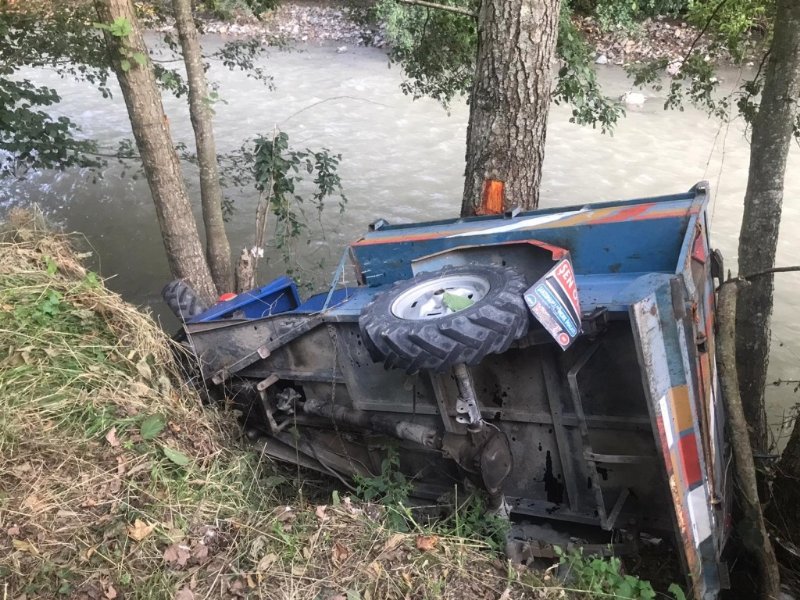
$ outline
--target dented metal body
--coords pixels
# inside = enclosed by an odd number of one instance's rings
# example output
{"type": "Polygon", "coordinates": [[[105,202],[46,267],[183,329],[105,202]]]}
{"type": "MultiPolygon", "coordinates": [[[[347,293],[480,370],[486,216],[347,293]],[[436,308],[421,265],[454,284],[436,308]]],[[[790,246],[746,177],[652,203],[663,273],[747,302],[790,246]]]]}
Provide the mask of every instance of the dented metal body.
{"type": "MultiPolygon", "coordinates": [[[[434,499],[466,482],[501,493],[515,518],[573,526],[600,532],[594,541],[620,539],[611,532],[624,531],[627,543],[635,548],[639,531],[672,538],[681,555],[695,598],[716,598],[725,575],[719,563],[728,532],[730,487],[728,452],[714,357],[714,262],[708,239],[707,184],[701,183],[685,194],[506,215],[397,226],[382,224],[349,247],[330,290],[301,302],[290,280],[283,278],[261,289],[216,306],[185,325],[194,350],[201,359],[204,380],[227,390],[246,411],[248,426],[266,434],[266,451],[275,457],[343,477],[378,473],[388,443],[398,446],[401,468],[414,481],[417,495],[434,499]],[[554,262],[569,257],[580,297],[581,332],[565,351],[532,316],[528,334],[502,354],[494,354],[467,369],[484,429],[470,429],[457,405],[464,395],[456,372],[409,374],[374,363],[361,338],[358,319],[364,306],[393,283],[452,264],[484,264],[515,267],[532,285],[554,262]]],[[[517,552],[543,556],[547,545],[518,540],[517,552]]]]}

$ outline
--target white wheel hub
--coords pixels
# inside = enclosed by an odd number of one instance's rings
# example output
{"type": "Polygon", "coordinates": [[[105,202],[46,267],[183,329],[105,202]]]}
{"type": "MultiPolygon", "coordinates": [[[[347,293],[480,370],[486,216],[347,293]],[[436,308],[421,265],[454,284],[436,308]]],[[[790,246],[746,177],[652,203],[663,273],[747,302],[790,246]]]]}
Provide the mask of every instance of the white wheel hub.
{"type": "Polygon", "coordinates": [[[409,320],[420,320],[440,318],[454,313],[481,300],[490,291],[490,283],[481,276],[465,274],[444,276],[415,285],[398,296],[391,305],[391,312],[398,318],[409,320]]]}

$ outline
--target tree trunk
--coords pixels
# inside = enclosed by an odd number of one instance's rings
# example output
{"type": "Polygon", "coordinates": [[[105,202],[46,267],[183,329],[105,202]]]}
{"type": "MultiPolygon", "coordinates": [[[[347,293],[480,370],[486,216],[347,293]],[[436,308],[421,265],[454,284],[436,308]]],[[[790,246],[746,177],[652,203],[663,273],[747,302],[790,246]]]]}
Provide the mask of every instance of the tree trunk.
{"type": "MultiPolygon", "coordinates": [[[[760,111],[772,110],[776,113],[764,112],[764,120],[769,128],[775,127],[773,144],[767,146],[767,152],[776,152],[773,156],[764,156],[763,161],[781,167],[778,173],[780,184],[778,190],[782,193],[787,151],[790,140],[790,127],[792,115],[797,115],[800,93],[800,3],[795,0],[779,0],[767,82],[771,76],[779,81],[771,83],[778,90],[769,94],[779,96],[778,101],[773,101],[777,106],[765,108],[763,99],[760,111]],[[780,121],[784,126],[777,132],[777,126],[780,121]]],[[[778,531],[796,545],[800,545],[800,419],[796,419],[789,439],[777,467],[772,489],[773,495],[770,508],[770,516],[778,531]]],[[[769,306],[772,306],[772,276],[754,278],[754,283],[768,279],[769,285],[769,306]]],[[[773,226],[776,231],[778,227],[782,194],[777,199],[777,211],[773,226]]],[[[765,82],[764,98],[768,94],[765,82]]]]}
{"type": "Polygon", "coordinates": [[[478,45],[475,77],[470,99],[471,104],[467,140],[465,184],[461,212],[463,216],[474,214],[478,208],[485,179],[502,180],[505,184],[504,208],[517,205],[525,209],[535,208],[538,204],[547,120],[551,96],[551,63],[554,57],[559,22],[560,0],[482,0],[478,17],[478,45]]]}
{"type": "Polygon", "coordinates": [[[212,112],[208,104],[208,88],[197,31],[193,20],[191,0],[173,0],[172,4],[187,75],[190,116],[195,136],[199,171],[202,211],[206,237],[206,255],[213,279],[219,293],[232,292],[234,289],[233,272],[230,247],[225,228],[222,212],[222,191],[219,179],[216,149],[212,120],[212,112]]]}
{"type": "Polygon", "coordinates": [[[749,286],[737,281],[728,281],[720,287],[717,311],[718,335],[717,340],[719,377],[725,403],[726,414],[734,460],[734,470],[738,484],[736,488],[742,511],[742,522],[737,529],[741,532],[743,545],[759,566],[759,597],[763,600],[777,600],[780,596],[780,577],[774,550],[767,534],[761,504],[759,499],[756,473],[747,425],[738,388],[735,354],[735,324],[737,305],[737,293],[749,286]]]}
{"type": "Polygon", "coordinates": [[[171,272],[174,277],[186,280],[205,303],[212,304],[216,297],[216,291],[204,256],[179,163],[174,147],[151,65],[147,57],[147,51],[131,0],[94,0],[100,23],[110,24],[116,19],[123,19],[132,26],[129,35],[120,36],[105,32],[111,65],[116,73],[126,104],[134,135],[152,195],[171,272]],[[143,63],[138,65],[136,57],[143,63]]]}
{"type": "MultiPolygon", "coordinates": [[[[773,37],[760,106],[753,123],[749,175],[739,240],[739,272],[743,275],[763,271],[774,266],[781,214],[786,163],[800,92],[800,3],[796,0],[778,0],[773,37]]],[[[768,435],[764,402],[764,396],[770,344],[770,320],[773,303],[773,274],[755,277],[748,289],[742,291],[737,310],[736,355],[739,384],[754,451],[763,452],[768,449],[768,435]]]]}

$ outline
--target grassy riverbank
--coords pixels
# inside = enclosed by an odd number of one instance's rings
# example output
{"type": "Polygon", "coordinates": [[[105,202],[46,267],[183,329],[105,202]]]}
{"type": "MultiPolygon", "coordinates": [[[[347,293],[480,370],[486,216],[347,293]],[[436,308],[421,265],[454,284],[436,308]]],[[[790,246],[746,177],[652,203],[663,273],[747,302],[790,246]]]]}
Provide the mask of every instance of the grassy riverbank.
{"type": "Polygon", "coordinates": [[[386,528],[383,508],[356,502],[305,475],[279,469],[240,440],[237,425],[227,412],[201,406],[194,392],[183,385],[168,339],[152,320],[105,288],[95,275],[85,270],[66,238],[45,233],[27,213],[15,213],[3,232],[0,247],[0,589],[3,598],[222,598],[233,597],[319,599],[394,598],[567,598],[565,590],[547,585],[534,571],[510,567],[483,543],[411,526],[406,534],[386,528]]]}

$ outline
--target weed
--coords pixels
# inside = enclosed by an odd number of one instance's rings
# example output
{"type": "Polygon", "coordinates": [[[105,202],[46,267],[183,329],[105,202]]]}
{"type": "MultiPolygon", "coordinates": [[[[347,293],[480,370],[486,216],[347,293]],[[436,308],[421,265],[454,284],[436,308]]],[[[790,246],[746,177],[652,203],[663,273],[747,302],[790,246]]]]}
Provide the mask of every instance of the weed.
{"type": "MultiPolygon", "coordinates": [[[[506,538],[510,528],[510,523],[508,519],[491,512],[487,511],[486,502],[480,494],[470,494],[464,502],[455,504],[452,514],[435,524],[433,529],[444,534],[484,542],[493,552],[501,552],[505,549],[506,538]]],[[[455,495],[457,499],[457,489],[455,495]]]]}
{"type": "MultiPolygon", "coordinates": [[[[617,557],[604,558],[596,556],[585,556],[581,550],[574,550],[568,553],[556,547],[561,565],[566,568],[565,579],[574,582],[572,587],[603,597],[610,597],[631,600],[651,600],[657,597],[649,581],[645,581],[635,576],[623,573],[621,560],[617,557]]],[[[672,584],[668,590],[676,600],[685,600],[685,596],[681,588],[676,584],[672,584]]]]}
{"type": "Polygon", "coordinates": [[[375,477],[355,476],[358,495],[366,502],[377,502],[387,508],[387,520],[390,527],[399,531],[408,531],[407,520],[408,512],[406,508],[412,488],[411,484],[400,470],[399,457],[396,449],[392,446],[385,447],[386,455],[381,464],[381,473],[375,477]]]}

